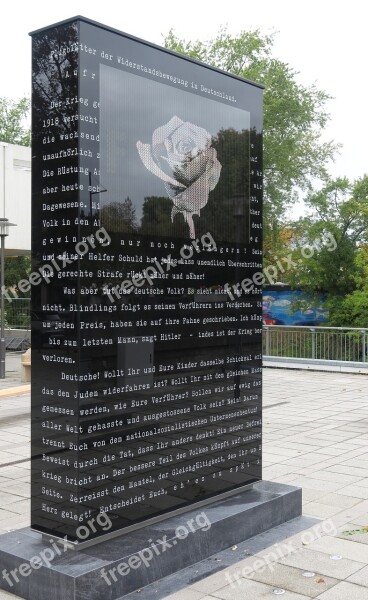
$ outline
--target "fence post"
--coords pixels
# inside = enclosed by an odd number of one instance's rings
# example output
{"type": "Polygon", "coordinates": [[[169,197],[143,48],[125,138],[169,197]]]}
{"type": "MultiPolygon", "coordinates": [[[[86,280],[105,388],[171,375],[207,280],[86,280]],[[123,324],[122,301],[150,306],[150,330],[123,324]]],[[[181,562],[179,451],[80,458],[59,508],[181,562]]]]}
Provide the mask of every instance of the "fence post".
{"type": "Polygon", "coordinates": [[[268,327],[266,326],[264,326],[266,337],[266,356],[270,356],[270,331],[268,327]]]}
{"type": "Polygon", "coordinates": [[[312,335],[312,359],[315,359],[316,357],[316,333],[315,329],[311,329],[312,335]]]}
{"type": "Polygon", "coordinates": [[[362,330],[362,362],[365,362],[366,360],[366,331],[364,330],[362,330]]]}

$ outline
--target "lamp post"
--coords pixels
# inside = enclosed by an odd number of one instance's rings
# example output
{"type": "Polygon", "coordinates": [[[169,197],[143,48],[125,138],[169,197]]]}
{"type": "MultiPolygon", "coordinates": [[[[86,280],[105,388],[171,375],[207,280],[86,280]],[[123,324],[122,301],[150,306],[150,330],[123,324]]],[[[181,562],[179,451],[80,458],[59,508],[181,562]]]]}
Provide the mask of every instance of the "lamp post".
{"type": "Polygon", "coordinates": [[[0,350],[0,380],[5,378],[5,333],[4,331],[5,327],[4,302],[4,266],[5,244],[5,237],[9,235],[9,226],[15,226],[15,224],[9,222],[7,218],[0,218],[1,257],[1,278],[0,282],[1,288],[1,327],[0,350]]]}

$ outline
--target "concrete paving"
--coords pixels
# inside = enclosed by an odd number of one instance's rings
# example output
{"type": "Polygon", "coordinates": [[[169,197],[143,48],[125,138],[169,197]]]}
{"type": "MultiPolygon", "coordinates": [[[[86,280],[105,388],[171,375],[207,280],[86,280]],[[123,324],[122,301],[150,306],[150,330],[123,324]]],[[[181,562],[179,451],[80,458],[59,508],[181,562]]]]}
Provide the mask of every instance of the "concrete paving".
{"type": "Polygon", "coordinates": [[[30,391],[30,384],[26,385],[22,380],[21,365],[21,357],[24,352],[6,352],[5,369],[5,378],[0,380],[0,396],[12,394],[17,392],[16,388],[21,388],[20,391],[30,391]]]}
{"type": "MultiPolygon", "coordinates": [[[[212,558],[212,575],[204,578],[200,566],[195,565],[186,570],[186,578],[177,574],[128,596],[145,600],[256,600],[281,595],[287,600],[306,600],[314,598],[321,600],[368,600],[368,399],[366,375],[279,369],[264,369],[264,463],[263,478],[303,487],[304,520],[279,527],[280,538],[274,530],[228,550],[234,560],[225,560],[226,551],[212,558]]],[[[29,525],[29,421],[30,393],[16,393],[0,397],[0,533],[29,525]]],[[[0,591],[0,600],[11,599],[17,596],[0,591]]]]}

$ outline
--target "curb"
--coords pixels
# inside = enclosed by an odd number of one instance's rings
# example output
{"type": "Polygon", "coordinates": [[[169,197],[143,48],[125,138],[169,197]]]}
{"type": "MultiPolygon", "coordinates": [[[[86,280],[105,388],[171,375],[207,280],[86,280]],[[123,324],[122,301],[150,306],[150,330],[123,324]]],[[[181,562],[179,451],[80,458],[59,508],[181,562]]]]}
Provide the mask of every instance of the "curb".
{"type": "Polygon", "coordinates": [[[368,375],[368,363],[341,362],[330,360],[321,360],[305,359],[278,357],[274,359],[269,356],[263,356],[263,366],[273,369],[298,369],[304,371],[321,371],[331,373],[355,373],[358,375],[368,375]]]}
{"type": "Polygon", "coordinates": [[[26,384],[18,386],[2,389],[0,391],[0,398],[6,396],[11,396],[23,394],[31,391],[31,384],[26,384]]]}

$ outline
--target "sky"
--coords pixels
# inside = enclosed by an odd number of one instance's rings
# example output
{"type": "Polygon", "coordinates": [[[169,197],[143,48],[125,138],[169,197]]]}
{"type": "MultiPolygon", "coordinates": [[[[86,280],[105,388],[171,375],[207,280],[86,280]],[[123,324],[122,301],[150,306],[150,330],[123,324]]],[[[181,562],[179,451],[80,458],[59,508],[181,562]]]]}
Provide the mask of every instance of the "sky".
{"type": "Polygon", "coordinates": [[[346,176],[353,180],[368,172],[366,144],[368,139],[367,19],[368,10],[362,0],[351,0],[347,3],[340,0],[246,0],[187,0],[180,2],[173,0],[127,0],[123,1],[67,0],[56,3],[49,0],[7,2],[2,9],[2,23],[0,39],[0,95],[16,99],[25,94],[30,95],[31,79],[31,40],[29,32],[77,15],[81,15],[159,45],[163,45],[163,39],[172,27],[176,35],[187,40],[199,39],[205,41],[215,37],[220,28],[226,26],[230,33],[236,34],[243,30],[258,28],[265,34],[275,31],[274,56],[286,62],[299,73],[297,81],[307,86],[314,83],[334,98],[326,105],[331,117],[324,139],[339,142],[343,146],[335,163],[329,166],[332,176],[346,176]]]}

